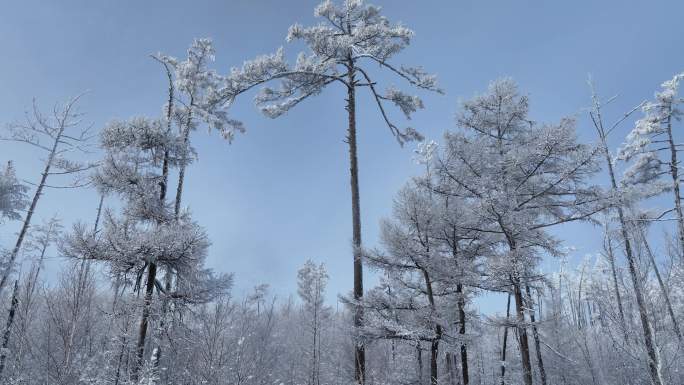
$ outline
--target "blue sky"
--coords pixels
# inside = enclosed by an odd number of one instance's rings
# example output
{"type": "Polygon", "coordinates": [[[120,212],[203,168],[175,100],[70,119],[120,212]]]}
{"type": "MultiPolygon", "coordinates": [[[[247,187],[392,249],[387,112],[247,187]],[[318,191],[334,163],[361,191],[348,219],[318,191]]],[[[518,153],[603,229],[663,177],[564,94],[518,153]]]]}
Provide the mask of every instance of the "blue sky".
{"type": "MultiPolygon", "coordinates": [[[[621,95],[607,112],[614,117],[652,95],[661,82],[684,69],[684,34],[681,29],[684,1],[531,1],[377,0],[391,20],[401,22],[417,31],[412,45],[395,59],[395,63],[418,64],[437,74],[446,95],[422,94],[427,108],[417,113],[411,124],[429,138],[439,140],[445,130],[453,128],[458,101],[485,90],[489,80],[510,75],[531,98],[531,116],[537,121],[555,121],[570,114],[579,118],[578,130],[583,141],[593,140],[593,132],[585,117],[590,95],[586,82],[590,73],[604,96],[621,95]]],[[[6,3],[0,16],[0,123],[21,119],[34,96],[44,108],[89,89],[80,106],[88,121],[98,128],[111,119],[138,115],[159,116],[165,97],[165,76],[148,55],[159,51],[182,58],[193,37],[212,37],[216,48],[216,69],[222,73],[256,55],[271,52],[283,44],[290,23],[314,23],[313,10],[318,1],[299,0],[203,1],[24,1],[6,3]]],[[[351,231],[347,149],[343,141],[346,122],[342,89],[333,87],[276,120],[265,118],[252,107],[250,94],[238,99],[230,114],[246,123],[248,131],[229,145],[216,134],[199,131],[192,137],[200,158],[189,170],[185,200],[213,240],[208,263],[217,270],[235,272],[238,293],[265,281],[283,296],[295,292],[296,270],[308,257],[326,263],[331,274],[330,298],[351,288],[351,231]]],[[[360,97],[358,109],[361,198],[364,245],[377,246],[378,221],[390,213],[394,193],[419,169],[411,163],[413,146],[399,147],[387,130],[367,96],[360,97]]],[[[67,223],[94,218],[97,199],[93,191],[49,190],[37,209],[39,219],[58,214],[67,223]]],[[[39,170],[36,152],[15,144],[0,143],[0,161],[16,160],[20,176],[36,181],[39,170]]],[[[589,225],[572,225],[555,230],[576,248],[575,259],[598,248],[597,230],[589,225]]],[[[0,242],[10,243],[15,225],[3,225],[0,242]]],[[[619,144],[633,122],[632,118],[616,134],[613,145],[619,144]]],[[[49,270],[56,271],[66,263],[53,258],[49,270]]],[[[389,84],[404,85],[400,80],[380,77],[389,84]]],[[[292,56],[301,46],[285,47],[292,56]]],[[[392,111],[399,122],[400,112],[392,111]]]]}

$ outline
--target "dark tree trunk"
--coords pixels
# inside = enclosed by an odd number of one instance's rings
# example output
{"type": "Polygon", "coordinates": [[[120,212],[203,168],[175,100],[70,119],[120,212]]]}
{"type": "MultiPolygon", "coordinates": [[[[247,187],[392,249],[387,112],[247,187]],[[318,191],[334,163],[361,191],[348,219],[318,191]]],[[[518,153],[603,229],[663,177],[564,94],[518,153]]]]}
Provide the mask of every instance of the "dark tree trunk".
{"type": "Polygon", "coordinates": [[[542,385],[547,385],[547,379],[540,346],[540,340],[537,325],[536,326],[535,312],[534,308],[532,304],[532,300],[530,287],[526,284],[526,289],[527,297],[529,302],[529,306],[530,320],[532,324],[533,337],[535,345],[536,356],[539,368],[540,378],[542,385]]]}
{"type": "Polygon", "coordinates": [[[430,381],[431,385],[438,385],[438,367],[439,345],[439,339],[436,339],[431,342],[431,350],[430,373],[430,381]]]}
{"type": "MultiPolygon", "coordinates": [[[[457,286],[457,294],[459,297],[457,302],[459,322],[459,333],[461,338],[465,338],[466,326],[465,299],[463,296],[463,285],[459,284],[457,286]]],[[[463,385],[469,385],[468,357],[467,350],[467,345],[462,342],[460,346],[460,352],[462,375],[463,385]]]]}
{"type": "Polygon", "coordinates": [[[0,378],[1,380],[4,371],[7,355],[12,326],[14,322],[14,318],[16,310],[18,303],[18,281],[15,281],[11,300],[11,304],[9,312],[5,329],[3,334],[2,345],[2,351],[0,354],[0,378]]]}
{"type": "Polygon", "coordinates": [[[139,373],[142,368],[144,360],[144,354],[146,338],[148,327],[151,310],[152,298],[156,277],[157,265],[154,263],[150,263],[148,267],[148,272],[142,314],[138,332],[138,337],[136,347],[136,360],[131,377],[134,383],[138,381],[139,377],[139,373]]]}
{"type": "Polygon", "coordinates": [[[454,374],[453,366],[454,364],[452,360],[452,354],[448,352],[445,355],[445,364],[447,372],[449,376],[449,380],[448,384],[450,385],[454,385],[456,384],[456,380],[454,374]]]}
{"type": "Polygon", "coordinates": [[[519,340],[519,349],[520,349],[523,373],[523,380],[525,385],[532,385],[532,372],[530,355],[529,342],[527,332],[525,325],[525,305],[520,285],[520,281],[519,278],[514,278],[513,286],[514,290],[514,296],[516,308],[517,322],[517,329],[519,340]]]}
{"type": "MultiPolygon", "coordinates": [[[[437,385],[438,381],[438,369],[439,345],[442,335],[442,326],[438,323],[434,322],[435,336],[431,343],[430,372],[430,381],[431,385],[437,385]]],[[[428,299],[433,317],[436,316],[436,309],[431,279],[427,271],[423,268],[422,272],[424,277],[428,299]]]]}
{"type": "Polygon", "coordinates": [[[500,379],[500,385],[505,385],[506,360],[508,333],[509,328],[508,325],[510,315],[511,296],[509,292],[507,301],[506,320],[506,324],[504,327],[501,356],[500,379]]]}
{"type": "Polygon", "coordinates": [[[420,341],[417,341],[416,346],[416,358],[418,366],[418,379],[417,383],[422,385],[423,377],[423,366],[422,353],[422,349],[420,341]]]}
{"type": "MultiPolygon", "coordinates": [[[[358,173],[357,144],[355,106],[355,81],[353,68],[354,64],[350,58],[349,82],[347,99],[348,127],[347,141],[349,148],[350,172],[350,180],[352,207],[353,253],[354,286],[353,293],[355,301],[361,301],[363,294],[363,271],[361,249],[361,234],[360,203],[358,173]]],[[[365,347],[363,342],[358,335],[355,344],[355,381],[359,384],[365,384],[365,347]]],[[[357,333],[363,324],[363,310],[361,306],[357,305],[354,312],[354,325],[357,333]]]]}
{"type": "MultiPolygon", "coordinates": [[[[165,296],[162,306],[162,313],[158,330],[157,343],[153,352],[152,361],[153,371],[158,372],[160,362],[162,353],[161,340],[165,317],[167,313],[169,304],[165,296]]],[[[161,62],[165,68],[168,80],[168,97],[166,115],[166,127],[167,133],[171,133],[174,96],[175,94],[172,74],[166,63],[161,62]]],[[[162,179],[160,183],[160,202],[164,205],[168,189],[169,167],[169,151],[165,150],[162,166],[162,179]]],[[[177,193],[174,208],[174,216],[177,221],[179,217],[182,193],[185,171],[185,152],[183,158],[179,172],[179,177],[177,189],[177,193]]],[[[189,137],[189,129],[191,121],[191,112],[188,116],[187,128],[183,136],[184,152],[187,151],[189,137]]],[[[166,272],[165,281],[165,291],[169,293],[172,283],[172,271],[169,267],[166,272]]]]}

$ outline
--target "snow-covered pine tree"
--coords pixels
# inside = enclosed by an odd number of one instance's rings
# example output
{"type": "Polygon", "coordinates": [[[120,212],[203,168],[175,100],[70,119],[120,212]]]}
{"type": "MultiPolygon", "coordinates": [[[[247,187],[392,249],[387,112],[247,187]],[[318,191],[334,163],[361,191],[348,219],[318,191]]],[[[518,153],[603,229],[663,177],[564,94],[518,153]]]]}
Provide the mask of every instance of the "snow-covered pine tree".
{"type": "Polygon", "coordinates": [[[66,239],[63,249],[65,255],[85,259],[97,260],[106,262],[108,270],[114,278],[132,281],[135,290],[143,290],[143,301],[136,345],[135,362],[131,374],[132,381],[136,382],[144,363],[144,353],[149,323],[152,317],[155,292],[178,303],[202,303],[210,300],[229,285],[228,276],[215,277],[212,272],[203,267],[209,242],[203,229],[191,219],[189,213],[185,212],[177,219],[165,196],[165,181],[168,175],[164,173],[163,164],[166,159],[172,167],[189,160],[183,155],[186,151],[179,136],[170,131],[158,120],[143,118],[134,118],[127,121],[115,121],[107,125],[101,133],[101,145],[106,152],[105,158],[93,179],[102,192],[116,194],[122,199],[123,208],[118,216],[109,210],[104,217],[102,231],[95,232],[78,223],[66,239]],[[179,284],[171,291],[166,291],[157,276],[160,270],[177,274],[179,284]]]}
{"type": "MultiPolygon", "coordinates": [[[[411,86],[425,90],[441,92],[436,84],[436,78],[419,67],[408,67],[391,64],[390,59],[410,44],[414,32],[400,24],[391,24],[378,7],[366,4],[361,0],[345,0],[340,6],[330,0],[326,0],[316,7],[314,14],[324,20],[319,24],[308,28],[297,24],[290,27],[287,38],[288,42],[303,41],[309,50],[300,53],[294,66],[287,65],[282,48],[272,55],[265,55],[244,64],[241,69],[234,69],[231,74],[226,92],[234,97],[250,89],[272,81],[280,81],[276,88],[264,86],[256,97],[255,102],[267,116],[274,118],[279,117],[307,98],[318,94],[327,86],[333,83],[342,85],[347,95],[345,106],[348,116],[346,141],[349,147],[353,247],[354,283],[353,295],[356,301],[360,301],[363,295],[362,250],[357,149],[356,91],[364,88],[370,91],[381,115],[393,136],[401,143],[422,138],[418,132],[410,126],[403,130],[397,127],[387,112],[386,103],[392,103],[402,111],[406,118],[424,105],[421,99],[391,86],[383,93],[379,89],[370,68],[378,67],[391,73],[408,82],[411,86]]],[[[358,339],[355,343],[355,381],[363,385],[365,379],[365,353],[363,340],[358,339]]],[[[355,305],[356,312],[354,321],[356,328],[363,325],[362,305],[355,305]]]]}

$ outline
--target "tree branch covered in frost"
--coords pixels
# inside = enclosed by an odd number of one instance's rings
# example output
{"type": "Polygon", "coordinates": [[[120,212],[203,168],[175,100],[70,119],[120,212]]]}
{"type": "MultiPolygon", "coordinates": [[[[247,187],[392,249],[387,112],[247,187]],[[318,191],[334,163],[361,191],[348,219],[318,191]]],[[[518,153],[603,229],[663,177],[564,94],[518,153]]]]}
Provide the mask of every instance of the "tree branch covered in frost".
{"type": "Polygon", "coordinates": [[[178,92],[176,96],[178,104],[174,106],[174,114],[177,118],[181,127],[181,131],[195,129],[195,123],[191,120],[195,117],[207,125],[208,129],[218,131],[224,138],[230,142],[235,138],[235,134],[244,132],[245,128],[243,123],[230,117],[227,111],[231,104],[233,98],[228,97],[225,90],[226,78],[208,67],[215,59],[214,55],[215,51],[211,40],[206,38],[195,39],[187,52],[187,58],[182,60],[166,55],[158,54],[153,57],[167,67],[172,73],[174,87],[178,92]]]}
{"type": "Polygon", "coordinates": [[[418,96],[409,95],[392,86],[384,93],[379,92],[363,61],[370,61],[394,73],[414,87],[442,93],[436,83],[436,78],[418,67],[395,67],[387,61],[410,44],[414,32],[400,24],[391,24],[380,12],[380,8],[357,0],[345,0],[341,6],[326,0],[315,9],[314,15],[325,20],[321,23],[310,27],[295,24],[289,28],[287,42],[302,41],[308,48],[308,52],[299,54],[293,67],[287,64],[282,47],[275,54],[260,56],[253,60],[245,62],[240,69],[234,68],[227,80],[226,96],[231,99],[257,86],[263,86],[255,98],[255,102],[265,115],[274,118],[282,115],[307,98],[319,94],[329,83],[338,82],[347,87],[367,87],[375,99],[382,115],[393,136],[401,143],[423,138],[412,128],[399,129],[388,116],[383,103],[387,101],[396,105],[408,120],[414,112],[424,107],[422,101],[418,96]],[[276,80],[280,82],[275,88],[266,84],[276,80]],[[359,72],[364,80],[356,79],[359,72]]]}

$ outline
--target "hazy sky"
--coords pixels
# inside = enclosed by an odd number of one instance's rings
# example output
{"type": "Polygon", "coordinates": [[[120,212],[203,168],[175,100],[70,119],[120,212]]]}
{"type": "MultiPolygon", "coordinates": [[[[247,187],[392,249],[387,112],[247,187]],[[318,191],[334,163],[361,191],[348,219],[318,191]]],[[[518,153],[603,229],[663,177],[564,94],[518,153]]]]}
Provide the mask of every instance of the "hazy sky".
{"type": "MultiPolygon", "coordinates": [[[[397,0],[376,2],[391,20],[399,21],[417,31],[412,45],[393,62],[422,66],[438,75],[446,96],[423,94],[426,109],[417,113],[411,125],[438,142],[445,130],[453,128],[458,101],[485,90],[490,79],[509,75],[519,82],[522,91],[530,95],[532,119],[553,122],[566,115],[578,116],[580,137],[587,142],[594,138],[583,109],[589,105],[588,74],[592,76],[605,96],[621,95],[607,112],[614,117],[652,95],[661,82],[684,69],[684,1],[617,1],[397,0]]],[[[313,24],[313,9],[318,1],[301,0],[201,1],[6,1],[0,14],[0,122],[20,119],[34,96],[44,108],[89,89],[80,106],[88,121],[98,128],[111,119],[139,115],[158,116],[165,100],[166,80],[161,67],[147,56],[158,51],[182,58],[194,37],[211,37],[216,44],[215,68],[223,73],[260,53],[269,53],[285,43],[288,26],[293,23],[313,24]]],[[[261,116],[251,104],[252,95],[244,95],[231,110],[232,116],[245,122],[249,131],[229,145],[216,134],[198,130],[192,138],[201,158],[189,170],[184,199],[212,239],[209,264],[218,270],[235,272],[238,293],[264,281],[285,296],[296,291],[296,270],[308,257],[326,263],[330,271],[330,298],[352,289],[351,224],[347,149],[343,141],[346,123],[342,90],[334,85],[319,96],[307,101],[276,121],[261,116]]],[[[400,147],[390,135],[366,94],[360,98],[358,110],[360,173],[363,236],[366,247],[378,245],[378,220],[390,214],[393,195],[418,168],[411,161],[414,146],[400,147]]],[[[68,224],[78,219],[92,221],[98,199],[92,191],[50,190],[38,206],[39,219],[58,214],[68,224]]],[[[20,177],[38,180],[37,152],[19,145],[0,143],[0,162],[15,159],[20,177]]],[[[570,225],[557,230],[575,250],[575,260],[598,249],[597,230],[588,225],[570,225]]],[[[0,242],[10,242],[16,225],[3,225],[0,242]]],[[[634,120],[630,119],[613,140],[618,145],[634,120]]],[[[56,257],[49,265],[53,273],[66,264],[56,257]]],[[[387,85],[406,86],[400,79],[387,78],[387,85]]],[[[286,46],[291,57],[301,46],[286,46]]],[[[391,111],[400,123],[402,114],[391,111]]]]}

